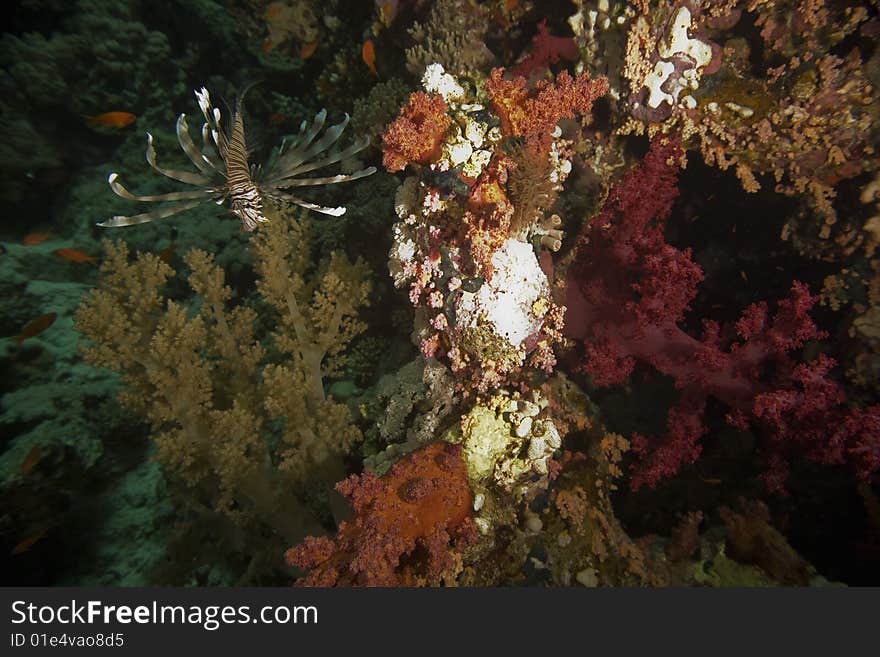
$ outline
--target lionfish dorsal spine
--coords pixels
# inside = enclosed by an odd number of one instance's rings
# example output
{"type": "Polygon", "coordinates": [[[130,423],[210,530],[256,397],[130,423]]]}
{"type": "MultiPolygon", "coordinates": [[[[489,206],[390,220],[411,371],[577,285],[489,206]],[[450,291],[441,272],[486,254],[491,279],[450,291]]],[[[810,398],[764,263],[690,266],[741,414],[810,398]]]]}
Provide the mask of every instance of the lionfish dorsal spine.
{"type": "Polygon", "coordinates": [[[298,135],[292,139],[283,141],[276,157],[264,167],[249,164],[242,105],[244,92],[240,95],[226,129],[221,125],[222,116],[219,109],[213,106],[207,89],[202,87],[194,92],[205,121],[201,129],[202,147],[198,149],[189,133],[185,114],[179,114],[176,129],[179,145],[195,168],[196,172],[162,168],[158,163],[152,136],[148,132],[146,157],[148,165],[166,178],[196,187],[192,190],[140,196],[130,193],[117,179],[117,174],[111,174],[108,180],[111,189],[120,197],[140,202],[169,202],[173,204],[153,211],[132,216],[117,215],[97,225],[107,227],[126,226],[161,219],[192,208],[209,199],[220,205],[228,200],[232,211],[241,220],[242,231],[252,231],[260,223],[268,221],[261,210],[265,197],[280,202],[292,203],[316,212],[336,216],[345,213],[345,206],[332,207],[322,206],[282,191],[287,188],[332,184],[356,180],[376,172],[373,166],[349,173],[305,178],[296,176],[352,156],[367,146],[369,140],[357,140],[348,148],[330,150],[339,138],[349,120],[348,115],[338,124],[325,129],[327,110],[320,110],[311,122],[303,121],[298,135]]]}

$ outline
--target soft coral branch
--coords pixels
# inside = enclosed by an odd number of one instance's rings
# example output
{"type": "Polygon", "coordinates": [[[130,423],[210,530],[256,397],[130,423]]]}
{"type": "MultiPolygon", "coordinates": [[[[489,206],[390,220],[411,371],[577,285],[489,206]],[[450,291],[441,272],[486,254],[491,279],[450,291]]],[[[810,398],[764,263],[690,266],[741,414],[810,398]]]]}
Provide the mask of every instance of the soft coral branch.
{"type": "Polygon", "coordinates": [[[390,124],[383,136],[383,164],[389,172],[401,171],[410,163],[428,164],[438,156],[451,119],[446,112],[447,107],[443,98],[438,94],[429,95],[420,91],[412,94],[394,122],[390,124]]]}
{"type": "Polygon", "coordinates": [[[367,586],[386,586],[440,583],[455,567],[454,549],[473,538],[474,526],[470,519],[471,496],[460,446],[437,442],[419,449],[397,463],[381,479],[370,473],[354,475],[337,485],[337,489],[350,501],[355,515],[349,520],[342,523],[334,540],[325,537],[309,538],[302,544],[287,551],[288,564],[311,571],[298,583],[310,586],[356,585],[367,586]]]}
{"type": "Polygon", "coordinates": [[[529,55],[515,68],[515,74],[527,78],[535,72],[545,68],[563,59],[570,61],[576,60],[578,55],[577,44],[573,38],[553,36],[546,27],[547,19],[538,22],[536,34],[533,38],[529,55]]]}
{"type": "Polygon", "coordinates": [[[551,135],[560,119],[571,118],[576,114],[586,115],[591,111],[593,102],[608,92],[608,82],[604,77],[593,79],[585,72],[573,77],[563,70],[553,83],[543,80],[539,81],[533,89],[528,89],[526,79],[520,76],[508,81],[503,77],[504,69],[494,68],[485,85],[492,109],[501,121],[501,130],[505,136],[517,136],[525,138],[527,146],[537,153],[546,153],[552,139],[551,135]]]}
{"type": "Polygon", "coordinates": [[[770,470],[764,477],[770,487],[781,491],[784,476],[783,466],[797,450],[816,462],[828,463],[852,462],[860,476],[868,477],[880,466],[880,436],[877,431],[880,408],[848,409],[843,392],[827,375],[835,361],[824,357],[798,366],[789,354],[811,341],[825,337],[808,314],[816,300],[803,283],[793,281],[789,298],[780,301],[772,317],[765,302],[750,305],[735,326],[738,339],[723,346],[718,325],[704,320],[704,335],[698,340],[678,327],[704,275],[687,250],[680,250],[664,242],[663,224],[677,195],[677,161],[682,153],[675,140],[656,136],[646,157],[612,189],[602,210],[588,222],[566,277],[566,334],[585,343],[584,369],[598,386],[623,382],[639,361],[672,378],[682,397],[668,415],[666,437],[635,436],[634,449],[643,458],[632,481],[633,488],[654,484],[699,457],[699,440],[706,430],[702,420],[706,399],[711,396],[729,406],[728,422],[740,428],[754,427],[770,439],[765,444],[770,470]]]}

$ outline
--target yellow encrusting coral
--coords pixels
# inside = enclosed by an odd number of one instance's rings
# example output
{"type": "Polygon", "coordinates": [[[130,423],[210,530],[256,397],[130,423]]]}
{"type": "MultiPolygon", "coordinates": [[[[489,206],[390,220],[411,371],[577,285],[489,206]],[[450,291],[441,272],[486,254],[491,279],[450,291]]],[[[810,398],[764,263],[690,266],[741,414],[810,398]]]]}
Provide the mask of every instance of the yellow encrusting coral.
{"type": "Polygon", "coordinates": [[[151,422],[158,460],[174,482],[183,484],[184,497],[194,508],[231,518],[238,527],[265,526],[290,545],[319,528],[301,498],[306,485],[333,483],[343,471],[340,456],[361,436],[346,407],[324,394],[323,380],[338,371],[345,346],[365,327],[355,314],[367,301],[370,287],[364,262],[350,263],[343,254],[334,253],[312,272],[306,218],[278,217],[261,227],[251,240],[257,278],[257,290],[278,314],[270,337],[255,334],[257,313],[245,303],[233,301],[233,292],[210,254],[194,249],[183,258],[190,271],[187,280],[198,301],[184,304],[168,298],[163,288],[175,271],[155,255],[140,252],[132,261],[125,243],[104,240],[106,255],[96,289],[86,296],[76,314],[76,327],[90,342],[83,350],[88,363],[118,372],[123,382],[122,402],[151,422]]]}

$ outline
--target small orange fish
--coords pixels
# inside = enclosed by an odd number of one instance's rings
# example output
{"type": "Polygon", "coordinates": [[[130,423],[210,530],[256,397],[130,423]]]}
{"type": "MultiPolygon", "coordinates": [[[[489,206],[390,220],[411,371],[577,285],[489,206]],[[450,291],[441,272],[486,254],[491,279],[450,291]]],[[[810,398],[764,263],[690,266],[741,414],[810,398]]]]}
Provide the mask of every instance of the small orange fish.
{"type": "Polygon", "coordinates": [[[52,237],[52,233],[46,232],[36,232],[26,235],[22,240],[22,244],[25,246],[32,246],[37,245],[43,242],[52,237]]]}
{"type": "Polygon", "coordinates": [[[721,478],[706,478],[700,477],[701,481],[709,485],[720,485],[723,483],[721,478]]]}
{"type": "Polygon", "coordinates": [[[78,249],[65,248],[61,248],[53,251],[55,255],[69,261],[79,263],[89,263],[94,264],[96,260],[95,256],[89,255],[78,249]]]}
{"type": "Polygon", "coordinates": [[[24,328],[19,335],[15,337],[15,341],[20,345],[25,340],[41,333],[50,327],[54,323],[57,318],[57,313],[48,313],[36,318],[28,323],[24,328]]]}
{"type": "Polygon", "coordinates": [[[318,41],[313,42],[304,44],[301,48],[300,53],[301,59],[305,60],[312,56],[318,45],[318,41]]]}
{"type": "Polygon", "coordinates": [[[379,75],[375,65],[375,52],[373,43],[371,39],[367,39],[362,46],[362,58],[365,63],[372,73],[378,77],[379,75]]]}
{"type": "Polygon", "coordinates": [[[13,549],[10,554],[14,556],[22,554],[27,551],[40,540],[45,537],[48,532],[48,529],[43,529],[32,535],[27,537],[18,543],[13,549]]]}
{"type": "Polygon", "coordinates": [[[133,113],[118,111],[112,111],[93,116],[86,117],[88,122],[92,126],[96,126],[111,127],[116,129],[120,129],[129,125],[135,121],[137,117],[133,113]]]}
{"type": "Polygon", "coordinates": [[[505,4],[508,11],[513,11],[511,10],[515,9],[518,4],[518,0],[505,0],[505,4]]]}
{"type": "Polygon", "coordinates": [[[43,455],[42,450],[39,445],[34,445],[29,451],[20,466],[21,472],[26,475],[31,473],[36,466],[41,460],[43,455]]]}

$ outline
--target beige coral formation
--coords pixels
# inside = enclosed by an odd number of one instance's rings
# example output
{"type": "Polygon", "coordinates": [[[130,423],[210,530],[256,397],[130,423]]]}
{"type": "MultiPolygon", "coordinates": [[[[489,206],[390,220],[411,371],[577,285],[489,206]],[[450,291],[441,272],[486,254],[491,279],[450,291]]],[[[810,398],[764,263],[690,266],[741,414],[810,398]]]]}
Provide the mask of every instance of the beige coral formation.
{"type": "Polygon", "coordinates": [[[547,542],[547,566],[553,574],[556,584],[592,587],[602,585],[659,585],[663,583],[660,571],[649,562],[649,555],[627,535],[614,514],[610,496],[616,488],[615,480],[622,476],[620,465],[623,456],[629,449],[628,441],[618,434],[609,433],[601,434],[594,430],[595,438],[591,444],[589,455],[566,453],[562,459],[565,466],[562,473],[555,483],[551,504],[546,510],[543,517],[549,532],[556,540],[547,542]]]}
{"type": "MultiPolygon", "coordinates": [[[[792,238],[797,249],[811,254],[829,251],[845,255],[871,237],[834,207],[839,182],[878,169],[874,146],[877,99],[872,65],[854,48],[842,53],[834,50],[846,37],[855,35],[868,17],[867,6],[844,7],[824,2],[794,2],[790,0],[714,0],[697,4],[642,2],[600,2],[577,1],[578,12],[569,20],[585,53],[624,52],[623,80],[612,79],[612,96],[617,96],[628,119],[619,126],[620,134],[680,131],[686,145],[700,151],[705,163],[735,172],[745,190],[752,193],[771,181],[776,192],[805,199],[819,222],[818,230],[807,220],[787,224],[782,238],[792,238]],[[755,39],[742,38],[751,30],[755,39]]],[[[583,60],[591,70],[606,64],[583,60]]]]}
{"type": "Polygon", "coordinates": [[[844,321],[848,324],[848,335],[854,341],[846,372],[848,380],[875,396],[880,388],[880,258],[876,256],[877,246],[880,241],[880,174],[876,173],[861,189],[860,200],[865,207],[865,214],[870,215],[863,225],[863,230],[844,255],[851,256],[849,266],[844,266],[836,273],[824,278],[820,301],[835,311],[845,311],[844,321]]]}
{"type": "Polygon", "coordinates": [[[880,54],[868,46],[878,26],[871,2],[833,3],[823,0],[708,0],[699,3],[659,2],[648,0],[573,0],[577,12],[568,20],[581,51],[580,65],[595,75],[608,74],[617,135],[680,132],[685,148],[698,153],[706,164],[735,174],[746,193],[763,188],[794,198],[797,206],[781,227],[780,237],[801,255],[836,265],[836,272],[826,278],[822,303],[845,314],[853,344],[846,366],[851,381],[870,391],[880,387],[880,368],[876,332],[880,264],[875,254],[880,243],[878,126],[880,54]]]}
{"type": "Polygon", "coordinates": [[[368,136],[372,141],[377,142],[379,137],[396,117],[401,107],[406,101],[410,94],[410,89],[400,78],[391,78],[390,80],[378,82],[371,88],[367,96],[355,100],[351,121],[351,128],[356,134],[368,136]]]}
{"type": "Polygon", "coordinates": [[[319,528],[301,498],[305,486],[332,484],[343,473],[340,456],[361,436],[346,407],[324,394],[324,379],[337,373],[346,344],[365,327],[356,317],[358,308],[366,303],[370,288],[366,266],[335,252],[312,272],[306,218],[276,216],[250,239],[259,292],[274,311],[266,316],[276,321],[269,337],[256,333],[257,315],[247,303],[235,300],[222,270],[208,253],[195,249],[183,257],[190,271],[187,281],[197,301],[186,305],[168,297],[164,287],[176,273],[156,255],[139,252],[132,260],[124,243],[104,240],[106,254],[96,288],[83,301],[76,314],[76,327],[90,342],[82,349],[88,363],[118,372],[125,387],[119,395],[124,404],[151,423],[157,458],[192,509],[230,518],[237,527],[266,527],[289,546],[319,528]]]}
{"type": "Polygon", "coordinates": [[[271,50],[292,40],[301,48],[317,43],[321,35],[321,28],[319,20],[319,13],[316,9],[312,0],[282,0],[268,3],[265,8],[264,17],[267,29],[267,36],[263,44],[264,51],[271,50]]]}
{"type": "Polygon", "coordinates": [[[429,64],[438,63],[448,72],[454,75],[476,74],[493,61],[494,57],[484,43],[489,23],[485,8],[470,0],[438,0],[432,4],[423,22],[415,22],[409,30],[409,34],[416,43],[406,51],[407,69],[415,75],[421,75],[429,64]]]}
{"type": "Polygon", "coordinates": [[[562,374],[555,374],[538,390],[523,394],[502,391],[489,398],[481,398],[443,438],[461,445],[473,497],[474,522],[483,540],[464,555],[465,568],[460,583],[468,585],[492,585],[525,577],[520,565],[527,561],[545,580],[556,585],[608,586],[658,584],[662,575],[654,576],[650,555],[627,535],[614,513],[610,498],[622,473],[621,462],[630,445],[622,436],[605,432],[596,419],[590,399],[562,374]],[[587,443],[587,452],[560,452],[562,439],[587,443]]]}

